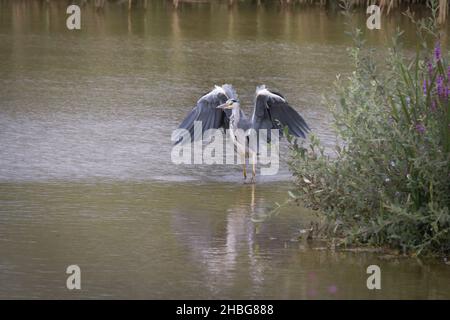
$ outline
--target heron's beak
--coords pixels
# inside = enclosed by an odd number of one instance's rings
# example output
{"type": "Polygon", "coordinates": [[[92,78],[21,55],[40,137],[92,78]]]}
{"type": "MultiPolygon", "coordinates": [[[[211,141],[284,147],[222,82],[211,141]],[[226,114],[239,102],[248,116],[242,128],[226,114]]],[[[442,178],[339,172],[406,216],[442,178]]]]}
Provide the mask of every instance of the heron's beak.
{"type": "Polygon", "coordinates": [[[229,105],[226,103],[223,104],[216,107],[218,109],[226,109],[229,105]]]}

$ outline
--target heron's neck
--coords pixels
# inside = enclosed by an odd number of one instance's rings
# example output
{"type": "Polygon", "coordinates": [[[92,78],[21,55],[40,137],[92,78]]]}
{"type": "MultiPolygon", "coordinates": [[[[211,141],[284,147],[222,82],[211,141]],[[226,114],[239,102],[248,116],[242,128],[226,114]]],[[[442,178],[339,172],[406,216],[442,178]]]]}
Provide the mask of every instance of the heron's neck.
{"type": "Polygon", "coordinates": [[[237,124],[240,118],[240,107],[241,106],[237,105],[232,109],[231,120],[231,122],[233,122],[237,124]]]}

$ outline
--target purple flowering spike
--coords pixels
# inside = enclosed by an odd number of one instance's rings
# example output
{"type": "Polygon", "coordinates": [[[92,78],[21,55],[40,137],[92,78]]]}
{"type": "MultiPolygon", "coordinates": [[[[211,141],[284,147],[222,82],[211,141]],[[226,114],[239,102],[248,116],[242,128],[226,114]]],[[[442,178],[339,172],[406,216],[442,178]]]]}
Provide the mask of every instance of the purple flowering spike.
{"type": "Polygon", "coordinates": [[[419,123],[417,123],[415,127],[416,131],[421,134],[425,133],[426,128],[425,128],[423,124],[419,123]]]}
{"type": "Polygon", "coordinates": [[[431,61],[428,61],[427,65],[428,69],[429,76],[431,77],[433,73],[433,65],[431,61]]]}
{"type": "Polygon", "coordinates": [[[442,60],[441,59],[441,49],[439,40],[436,44],[434,51],[436,61],[442,60]]]}
{"type": "Polygon", "coordinates": [[[424,95],[427,95],[427,90],[428,82],[425,78],[424,80],[423,83],[423,91],[424,95]]]}
{"type": "Polygon", "coordinates": [[[439,97],[443,98],[445,94],[444,91],[446,91],[444,87],[444,80],[442,76],[440,74],[437,79],[437,90],[439,97]]]}
{"type": "Polygon", "coordinates": [[[431,111],[434,112],[437,110],[436,102],[434,99],[431,104],[431,111]]]}

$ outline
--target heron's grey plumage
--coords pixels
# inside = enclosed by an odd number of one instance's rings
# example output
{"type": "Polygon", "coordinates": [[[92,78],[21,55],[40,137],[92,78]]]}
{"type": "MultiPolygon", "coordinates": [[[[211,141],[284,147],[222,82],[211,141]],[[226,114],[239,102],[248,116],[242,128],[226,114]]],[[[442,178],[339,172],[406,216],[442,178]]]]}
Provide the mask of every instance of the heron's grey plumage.
{"type": "MultiPolygon", "coordinates": [[[[175,144],[185,141],[196,141],[204,138],[200,133],[196,133],[194,129],[194,123],[200,120],[203,134],[209,129],[217,129],[221,128],[228,129],[233,142],[241,156],[252,153],[252,157],[257,157],[259,142],[257,146],[250,146],[245,142],[249,140],[250,129],[254,129],[257,133],[260,130],[267,130],[267,139],[270,143],[271,138],[270,133],[270,129],[278,129],[281,135],[284,127],[287,127],[289,134],[299,137],[306,138],[306,133],[310,130],[307,124],[301,115],[289,105],[285,98],[279,93],[269,90],[263,85],[257,87],[256,89],[253,114],[250,120],[240,108],[237,93],[231,85],[226,84],[221,87],[217,86],[211,91],[203,96],[198,100],[197,104],[180,125],[178,129],[185,129],[187,130],[175,137],[175,144]]],[[[246,177],[245,162],[244,164],[244,177],[246,177]]],[[[255,174],[255,168],[253,165],[253,178],[255,174]]]]}
{"type": "MultiPolygon", "coordinates": [[[[287,126],[290,134],[299,137],[305,138],[306,134],[310,129],[304,119],[296,110],[292,108],[281,94],[267,89],[265,85],[257,86],[255,94],[254,109],[252,117],[250,120],[239,107],[239,115],[235,127],[244,130],[252,128],[256,130],[265,129],[279,129],[281,134],[284,126],[287,126]]],[[[188,129],[192,140],[200,140],[202,136],[194,137],[194,121],[201,121],[203,132],[212,128],[216,129],[221,128],[228,129],[232,111],[228,109],[218,109],[216,108],[229,100],[238,100],[238,96],[232,85],[226,84],[221,87],[217,86],[198,100],[196,105],[179,126],[180,129],[188,129]]],[[[181,135],[175,139],[176,143],[181,142],[181,135]]]]}
{"type": "MultiPolygon", "coordinates": [[[[299,137],[305,138],[307,133],[310,129],[301,115],[296,110],[291,107],[283,96],[276,92],[268,90],[264,85],[257,87],[255,95],[255,104],[252,119],[252,125],[255,130],[266,129],[268,130],[273,129],[279,129],[281,134],[284,126],[287,126],[289,134],[299,137]]],[[[268,137],[270,140],[270,130],[268,133],[268,137]]]]}
{"type": "MultiPolygon", "coordinates": [[[[200,121],[202,125],[202,131],[203,133],[210,129],[229,128],[229,119],[231,115],[231,110],[227,110],[217,109],[217,107],[230,99],[238,99],[236,92],[231,85],[226,84],[221,87],[217,86],[198,100],[196,105],[188,114],[178,128],[188,130],[192,142],[193,141],[202,140],[201,132],[197,132],[197,136],[194,136],[194,121],[200,121]]],[[[181,132],[178,136],[174,137],[175,143],[176,145],[182,141],[189,141],[181,132]]]]}

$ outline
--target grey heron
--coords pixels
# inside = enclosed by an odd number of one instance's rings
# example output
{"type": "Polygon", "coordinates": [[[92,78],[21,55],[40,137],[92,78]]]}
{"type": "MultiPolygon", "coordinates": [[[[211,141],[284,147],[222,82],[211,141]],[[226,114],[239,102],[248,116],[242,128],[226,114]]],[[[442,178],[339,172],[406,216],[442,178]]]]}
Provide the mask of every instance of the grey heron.
{"type": "Polygon", "coordinates": [[[288,127],[288,133],[294,136],[305,138],[306,134],[310,129],[302,116],[294,109],[290,106],[284,96],[279,93],[270,90],[264,85],[257,86],[255,95],[253,112],[251,118],[247,117],[240,107],[238,96],[232,85],[226,84],[220,86],[215,86],[213,90],[201,97],[197,102],[196,106],[187,115],[178,128],[188,130],[183,134],[174,137],[175,145],[185,140],[194,141],[201,140],[203,136],[194,130],[194,123],[199,120],[203,133],[210,129],[217,129],[222,128],[227,129],[239,155],[243,164],[243,169],[244,181],[247,177],[245,157],[252,158],[252,177],[251,181],[254,182],[256,171],[256,160],[258,149],[243,142],[249,133],[249,129],[253,129],[257,132],[260,130],[267,130],[267,139],[270,143],[270,129],[278,129],[281,135],[284,127],[288,127]],[[185,135],[191,136],[186,139],[185,135]]]}

